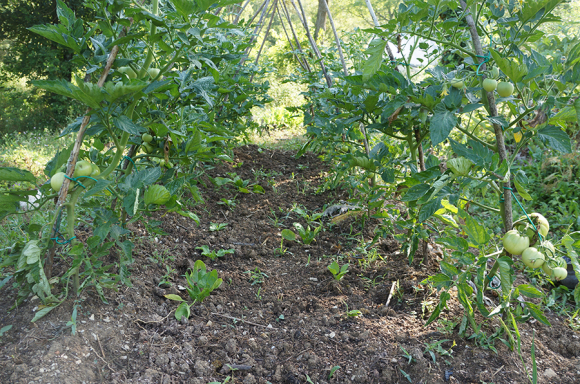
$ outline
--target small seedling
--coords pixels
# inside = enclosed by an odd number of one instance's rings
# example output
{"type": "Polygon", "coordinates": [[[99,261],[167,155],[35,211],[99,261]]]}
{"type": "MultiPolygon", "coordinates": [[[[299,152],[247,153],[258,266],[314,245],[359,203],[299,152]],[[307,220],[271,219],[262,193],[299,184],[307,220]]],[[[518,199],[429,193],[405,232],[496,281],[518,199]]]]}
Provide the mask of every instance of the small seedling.
{"type": "Polygon", "coordinates": [[[329,375],[329,379],[331,379],[336,371],[340,369],[342,367],[338,366],[335,366],[331,368],[329,375]]]}
{"type": "Polygon", "coordinates": [[[170,280],[172,275],[174,274],[176,270],[172,268],[168,265],[166,265],[166,269],[167,273],[161,277],[159,282],[158,286],[166,285],[171,286],[172,284],[170,280]]]}
{"type": "Polygon", "coordinates": [[[285,239],[289,241],[295,241],[296,239],[296,234],[290,230],[289,229],[285,229],[281,231],[281,241],[280,252],[281,254],[285,253],[285,251],[283,247],[283,242],[285,239]]]}
{"type": "Polygon", "coordinates": [[[3,327],[0,329],[0,337],[2,337],[4,333],[5,333],[11,329],[12,327],[12,325],[8,325],[3,327]]]}
{"type": "Polygon", "coordinates": [[[359,310],[349,310],[351,311],[347,311],[347,316],[350,317],[357,317],[362,315],[362,312],[359,310]]]}
{"type": "Polygon", "coordinates": [[[305,245],[308,245],[314,241],[317,234],[322,230],[323,226],[321,225],[320,225],[313,230],[312,231],[309,225],[305,228],[299,223],[294,223],[294,226],[298,232],[302,240],[305,245]]]}
{"type": "Polygon", "coordinates": [[[209,230],[212,231],[219,231],[225,228],[228,224],[229,223],[210,223],[210,227],[209,230]]]}
{"type": "Polygon", "coordinates": [[[176,310],[175,315],[176,318],[179,322],[183,316],[189,319],[190,313],[190,309],[196,302],[201,302],[210,295],[212,291],[218,288],[222,284],[223,280],[218,277],[217,270],[206,271],[206,265],[201,260],[197,260],[194,265],[193,271],[185,275],[189,287],[186,288],[190,298],[193,302],[189,304],[179,296],[174,294],[165,295],[165,297],[171,300],[180,301],[181,303],[176,310]]]}
{"type": "Polygon", "coordinates": [[[251,285],[260,284],[264,283],[264,278],[268,278],[268,275],[263,272],[257,267],[256,267],[254,271],[250,271],[250,270],[244,272],[244,273],[249,274],[249,279],[251,283],[251,285]]]}
{"type": "Polygon", "coordinates": [[[235,198],[231,199],[221,198],[221,199],[217,204],[221,205],[225,205],[231,210],[233,210],[235,208],[236,204],[235,198]]]}
{"type": "Polygon", "coordinates": [[[336,261],[334,261],[328,266],[328,270],[333,274],[334,278],[338,281],[342,279],[344,275],[348,272],[349,264],[346,264],[341,267],[339,265],[336,261]]]}
{"type": "Polygon", "coordinates": [[[207,257],[211,259],[211,260],[215,260],[216,258],[225,256],[227,254],[232,254],[234,253],[234,249],[221,249],[217,250],[217,252],[214,250],[210,250],[208,246],[206,245],[202,245],[201,247],[197,247],[195,248],[201,250],[202,255],[207,257]]]}

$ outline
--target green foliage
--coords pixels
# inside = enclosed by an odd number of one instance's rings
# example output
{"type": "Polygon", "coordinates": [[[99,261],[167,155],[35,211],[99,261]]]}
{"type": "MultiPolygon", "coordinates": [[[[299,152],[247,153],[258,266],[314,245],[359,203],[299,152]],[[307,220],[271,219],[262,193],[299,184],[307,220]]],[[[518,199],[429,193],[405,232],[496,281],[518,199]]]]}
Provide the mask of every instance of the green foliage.
{"type": "Polygon", "coordinates": [[[293,224],[301,238],[303,243],[306,245],[308,245],[314,241],[318,233],[323,229],[322,225],[315,227],[313,231],[308,224],[305,229],[300,223],[295,223],[293,224]]]}
{"type": "Polygon", "coordinates": [[[207,257],[211,259],[211,260],[215,260],[216,258],[225,256],[227,254],[233,254],[235,250],[231,249],[221,249],[217,250],[217,252],[214,250],[210,250],[208,246],[206,245],[202,245],[201,247],[197,247],[195,248],[201,250],[202,255],[207,257]]]}
{"type": "Polygon", "coordinates": [[[190,313],[190,307],[196,303],[201,302],[210,295],[212,291],[220,287],[223,281],[218,275],[217,270],[206,271],[206,265],[201,260],[197,260],[194,265],[193,269],[190,273],[185,275],[188,284],[187,291],[191,300],[193,300],[192,304],[187,304],[180,296],[173,294],[165,295],[166,298],[176,301],[181,301],[181,303],[176,310],[175,315],[176,319],[179,320],[184,316],[189,319],[190,313]]]}
{"type": "MultiPolygon", "coordinates": [[[[36,25],[30,30],[66,47],[69,55],[74,55],[75,64],[87,71],[85,78],[44,79],[33,81],[40,88],[78,102],[91,109],[85,135],[78,138],[82,148],[78,157],[98,167],[101,173],[75,178],[65,205],[54,214],[39,239],[40,225],[26,227],[28,238],[17,241],[2,262],[2,266],[13,270],[12,277],[19,292],[17,305],[31,293],[37,294],[48,308],[37,313],[36,320],[67,298],[53,296],[51,285],[68,286],[69,278],[75,295],[92,286],[104,301],[104,288],[115,288],[118,283],[130,285],[128,266],[132,263],[130,233],[126,228],[128,221],[149,220],[152,211],[163,210],[179,214],[199,224],[199,218],[180,201],[186,190],[200,199],[196,185],[204,168],[202,164],[230,160],[232,142],[252,129],[248,119],[251,109],[270,100],[265,93],[269,85],[250,82],[257,70],[240,64],[250,38],[243,29],[213,15],[209,8],[230,4],[228,0],[216,3],[194,3],[177,0],[161,4],[155,0],[146,6],[114,1],[92,0],[85,2],[91,14],[98,15],[98,23],[91,17],[82,18],[62,2],[58,2],[55,24],[36,25]],[[63,247],[62,256],[70,267],[61,276],[47,277],[44,273],[44,255],[55,247],[63,247]],[[75,238],[75,229],[79,217],[92,224],[92,235],[85,245],[75,238]],[[96,85],[115,45],[120,48],[103,88],[96,85]],[[112,264],[105,264],[103,260],[114,247],[119,258],[112,264]]],[[[218,285],[213,272],[205,274],[205,265],[188,276],[192,298],[200,302],[218,285]],[[197,291],[198,280],[209,285],[197,291]]],[[[17,213],[17,205],[37,191],[9,190],[0,193],[0,217],[17,213]]],[[[72,145],[53,154],[43,170],[46,177],[65,171],[72,152],[72,145]]],[[[27,183],[34,181],[26,171],[5,169],[0,174],[1,181],[27,183]]],[[[230,182],[242,192],[264,193],[262,188],[235,177],[230,182]]],[[[47,183],[41,187],[37,210],[53,201],[55,195],[47,183]]],[[[78,118],[64,129],[60,136],[78,133],[84,119],[78,118]]]]}
{"type": "Polygon", "coordinates": [[[341,280],[346,273],[348,273],[349,264],[344,264],[341,268],[339,265],[336,261],[334,261],[327,267],[330,272],[331,272],[333,276],[337,281],[341,280]]]}

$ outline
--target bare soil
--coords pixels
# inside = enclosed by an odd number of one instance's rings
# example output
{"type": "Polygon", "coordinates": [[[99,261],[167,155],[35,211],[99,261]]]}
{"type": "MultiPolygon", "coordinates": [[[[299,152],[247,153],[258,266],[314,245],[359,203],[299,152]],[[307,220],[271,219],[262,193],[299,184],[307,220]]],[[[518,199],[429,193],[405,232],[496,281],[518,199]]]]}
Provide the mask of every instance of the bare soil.
{"type": "MultiPolygon", "coordinates": [[[[313,153],[296,160],[294,153],[248,146],[235,149],[235,163],[221,165],[208,172],[213,176],[227,177],[229,171],[264,187],[265,193],[244,194],[229,185],[218,189],[207,181],[201,193],[206,202],[191,209],[201,218],[201,226],[177,214],[157,215],[144,225],[138,223],[131,228],[136,237],[135,262],[131,269],[133,286],[105,292],[108,304],[103,303],[93,290],[87,290],[79,300],[76,336],[68,326],[74,303],[71,299],[36,323],[30,322],[40,302],[33,298],[10,312],[15,292],[4,287],[0,301],[0,327],[14,325],[0,340],[0,383],[185,383],[206,384],[210,382],[251,383],[527,383],[521,357],[496,338],[493,345],[497,352],[477,345],[474,340],[457,335],[463,310],[454,297],[440,317],[444,320],[424,327],[439,294],[420,282],[438,270],[437,252],[417,256],[411,266],[394,239],[380,239],[372,248],[360,248],[373,238],[374,221],[365,223],[364,230],[355,216],[331,227],[324,218],[325,229],[311,245],[285,241],[280,253],[280,230],[306,221],[291,209],[298,204],[312,214],[344,199],[340,192],[318,192],[328,169],[313,153]],[[200,258],[225,281],[204,303],[193,305],[191,318],[178,322],[173,313],[178,304],[163,297],[170,292],[186,298],[184,273],[200,258]],[[351,265],[342,281],[335,281],[327,268],[333,258],[351,265]],[[201,244],[213,249],[234,249],[234,253],[212,261],[200,254],[201,244]],[[221,231],[209,231],[211,222],[229,224],[221,231]],[[235,199],[235,207],[219,204],[220,198],[235,199]],[[262,283],[251,279],[251,272],[263,274],[262,283]],[[361,311],[361,316],[347,316],[351,310],[361,311]],[[164,280],[169,268],[176,271],[164,280]]],[[[536,323],[520,324],[523,359],[531,371],[531,343],[534,336],[539,383],[580,383],[580,339],[563,318],[547,312],[552,328],[536,323]]],[[[492,321],[483,329],[490,337],[498,325],[492,321]]]]}

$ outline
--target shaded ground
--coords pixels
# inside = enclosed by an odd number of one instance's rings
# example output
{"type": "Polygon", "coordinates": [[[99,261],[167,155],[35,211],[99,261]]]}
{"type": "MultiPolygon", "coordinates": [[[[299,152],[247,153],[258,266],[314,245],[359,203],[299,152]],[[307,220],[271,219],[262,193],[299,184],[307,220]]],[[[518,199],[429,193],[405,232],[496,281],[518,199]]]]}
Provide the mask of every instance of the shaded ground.
{"type": "MultiPolygon", "coordinates": [[[[181,216],[170,214],[131,229],[138,238],[132,275],[133,287],[107,292],[108,306],[92,290],[84,293],[78,313],[76,337],[66,325],[71,317],[73,302],[66,303],[35,324],[30,323],[39,302],[33,299],[9,313],[13,293],[4,289],[0,301],[0,327],[14,325],[0,340],[0,383],[205,383],[230,379],[229,383],[373,383],[526,383],[520,358],[500,341],[494,342],[497,353],[456,335],[462,313],[456,300],[451,300],[439,323],[424,327],[438,294],[419,282],[439,269],[435,252],[409,266],[394,240],[384,239],[374,248],[364,249],[362,239],[370,240],[374,223],[368,223],[363,234],[359,222],[349,219],[332,227],[325,218],[325,229],[309,247],[297,242],[284,242],[285,252],[280,252],[280,231],[296,222],[307,224],[292,208],[300,206],[310,215],[340,201],[341,196],[316,191],[323,181],[324,166],[312,153],[296,160],[290,152],[263,150],[252,146],[237,148],[235,162],[210,170],[211,176],[227,177],[229,171],[264,188],[265,194],[242,194],[229,185],[218,189],[210,184],[201,191],[206,203],[194,208],[201,220],[200,226],[181,216]],[[194,305],[189,321],[176,322],[173,311],[178,305],[162,296],[172,293],[186,298],[184,272],[199,258],[218,271],[225,283],[201,304],[194,305]],[[335,282],[327,267],[333,259],[352,264],[341,282],[335,282]],[[234,253],[212,261],[200,255],[201,244],[213,249],[234,249],[234,253]],[[223,230],[210,231],[210,223],[228,223],[223,230]],[[235,207],[217,203],[223,198],[234,200],[235,207]],[[360,310],[361,317],[348,317],[351,310],[360,310]]],[[[580,383],[580,338],[560,318],[548,313],[551,329],[537,323],[521,324],[523,357],[530,368],[531,335],[534,333],[540,383],[580,383]]]]}

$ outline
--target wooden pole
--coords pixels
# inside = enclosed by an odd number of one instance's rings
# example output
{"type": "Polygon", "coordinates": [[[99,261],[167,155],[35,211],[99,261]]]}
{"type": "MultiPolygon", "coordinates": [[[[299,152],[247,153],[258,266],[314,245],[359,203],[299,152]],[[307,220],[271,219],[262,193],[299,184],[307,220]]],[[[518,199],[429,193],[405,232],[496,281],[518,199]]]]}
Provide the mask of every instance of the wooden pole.
{"type": "Polygon", "coordinates": [[[293,52],[293,55],[299,63],[302,68],[306,71],[307,69],[306,67],[299,56],[297,55],[295,51],[297,50],[294,46],[294,45],[288,33],[281,14],[280,13],[280,6],[278,6],[276,10],[281,24],[288,41],[293,52]]]}
{"type": "Polygon", "coordinates": [[[327,2],[325,1],[327,0],[321,0],[324,5],[326,8],[327,15],[334,35],[342,65],[345,76],[348,76],[348,72],[346,66],[342,49],[340,41],[337,32],[331,13],[327,2]]]}
{"type": "MultiPolygon", "coordinates": [[[[279,0],[274,0],[274,2],[272,6],[272,16],[269,23],[265,34],[261,45],[255,60],[255,65],[257,65],[262,51],[270,31],[276,12],[278,1],[279,0]]],[[[250,81],[252,81],[254,76],[254,74],[252,74],[250,81]]]]}
{"type": "Polygon", "coordinates": [[[306,56],[303,50],[292,23],[289,12],[284,1],[282,1],[283,10],[290,27],[292,33],[297,45],[299,52],[303,55],[304,59],[304,63],[308,72],[310,73],[312,72],[310,67],[306,56]]]}
{"type": "MultiPolygon", "coordinates": [[[[365,0],[366,5],[373,20],[375,27],[379,27],[378,19],[377,18],[371,3],[370,0],[365,0]]],[[[386,49],[391,62],[395,62],[395,58],[387,42],[386,49]]]]}
{"type": "MultiPolygon", "coordinates": [[[[303,23],[304,27],[313,50],[317,58],[320,62],[321,68],[324,76],[326,80],[328,86],[331,87],[332,85],[332,80],[328,74],[327,70],[322,57],[312,36],[309,29],[305,13],[302,5],[301,0],[297,0],[298,4],[299,4],[302,15],[300,18],[303,23]]],[[[293,4],[298,14],[300,15],[300,13],[296,7],[294,0],[292,0],[292,4],[293,4]]]]}
{"type": "Polygon", "coordinates": [[[247,0],[243,5],[240,10],[238,14],[237,14],[235,19],[234,20],[233,24],[237,24],[243,12],[248,4],[249,4],[250,0],[247,0]]]}
{"type": "MultiPolygon", "coordinates": [[[[465,19],[470,31],[475,51],[478,56],[480,62],[482,63],[484,55],[481,43],[474,20],[464,0],[460,0],[460,3],[465,13],[465,19]]],[[[504,201],[500,209],[503,211],[503,216],[504,230],[507,231],[511,230],[513,225],[512,208],[512,198],[510,189],[504,189],[503,192],[504,201]]],[[[509,160],[505,144],[503,131],[501,126],[497,124],[493,124],[493,125],[500,162],[509,160]]],[[[497,107],[493,92],[485,92],[488,101],[490,117],[498,116],[497,107]]],[[[510,188],[512,183],[508,182],[507,184],[501,183],[500,186],[510,188]]],[[[481,72],[486,70],[485,62],[480,68],[481,72]]]]}

